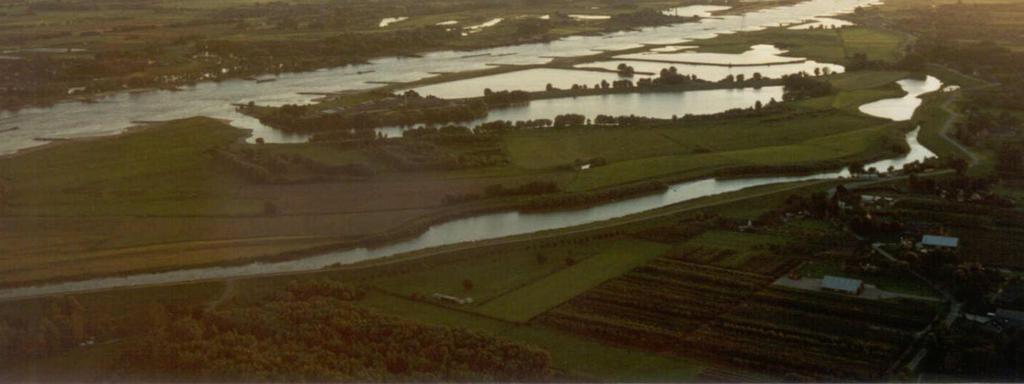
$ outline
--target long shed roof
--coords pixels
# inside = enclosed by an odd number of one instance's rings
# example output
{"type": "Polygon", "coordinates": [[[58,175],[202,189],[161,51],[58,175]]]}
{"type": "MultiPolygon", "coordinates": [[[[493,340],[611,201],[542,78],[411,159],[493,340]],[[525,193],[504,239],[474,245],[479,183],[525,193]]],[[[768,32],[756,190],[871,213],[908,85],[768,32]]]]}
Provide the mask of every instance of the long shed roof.
{"type": "Polygon", "coordinates": [[[955,237],[942,236],[934,235],[924,235],[921,240],[921,244],[927,246],[954,248],[958,246],[959,239],[955,237]]]}
{"type": "Polygon", "coordinates": [[[847,278],[828,275],[823,277],[821,284],[822,288],[852,293],[857,293],[862,284],[861,280],[847,278]]]}

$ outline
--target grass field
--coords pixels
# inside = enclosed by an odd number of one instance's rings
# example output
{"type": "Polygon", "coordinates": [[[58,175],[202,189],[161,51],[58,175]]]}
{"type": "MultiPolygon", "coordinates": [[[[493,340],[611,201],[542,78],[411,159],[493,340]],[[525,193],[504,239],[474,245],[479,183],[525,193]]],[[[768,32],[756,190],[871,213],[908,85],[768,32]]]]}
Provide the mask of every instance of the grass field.
{"type": "Polygon", "coordinates": [[[479,311],[484,314],[514,321],[526,321],[551,308],[607,280],[636,267],[657,256],[668,248],[664,245],[631,239],[614,243],[602,248],[600,252],[580,262],[571,268],[564,269],[493,300],[480,307],[479,311]]]}
{"type": "Polygon", "coordinates": [[[208,153],[211,149],[227,146],[244,136],[243,132],[210,119],[196,118],[175,122],[159,128],[120,136],[59,145],[0,160],[0,177],[13,188],[7,199],[5,213],[14,215],[55,216],[119,215],[145,213],[156,215],[180,214],[186,212],[212,214],[234,214],[251,213],[258,210],[256,201],[248,204],[228,196],[241,182],[222,170],[208,153]]]}

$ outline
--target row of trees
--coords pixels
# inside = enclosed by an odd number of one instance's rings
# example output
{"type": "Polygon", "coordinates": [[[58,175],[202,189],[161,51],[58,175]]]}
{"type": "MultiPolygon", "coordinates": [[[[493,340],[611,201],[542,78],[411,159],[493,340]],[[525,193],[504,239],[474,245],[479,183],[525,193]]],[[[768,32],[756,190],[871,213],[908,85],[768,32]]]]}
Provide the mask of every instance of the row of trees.
{"type": "Polygon", "coordinates": [[[345,108],[338,108],[331,110],[321,110],[302,105],[285,105],[279,108],[263,108],[241,107],[241,111],[256,116],[260,121],[280,129],[289,131],[360,130],[386,126],[406,126],[418,124],[441,124],[474,120],[485,117],[491,107],[485,100],[490,100],[500,106],[524,100],[523,93],[506,91],[488,94],[483,100],[444,100],[431,96],[423,97],[410,90],[403,95],[376,100],[345,108]]]}

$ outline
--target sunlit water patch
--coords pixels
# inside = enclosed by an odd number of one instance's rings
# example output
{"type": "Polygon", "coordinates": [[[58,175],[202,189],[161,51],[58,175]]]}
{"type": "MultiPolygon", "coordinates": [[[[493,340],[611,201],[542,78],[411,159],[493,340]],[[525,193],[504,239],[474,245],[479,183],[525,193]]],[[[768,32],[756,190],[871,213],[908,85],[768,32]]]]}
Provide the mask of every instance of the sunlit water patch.
{"type": "Polygon", "coordinates": [[[915,111],[922,103],[921,95],[939,90],[942,85],[941,81],[932,76],[928,76],[924,79],[905,79],[897,82],[906,93],[905,97],[885,99],[863,105],[858,109],[863,113],[896,121],[906,121],[911,119],[915,111]]]}
{"type": "Polygon", "coordinates": [[[380,21],[379,26],[379,27],[383,28],[396,23],[404,21],[408,19],[408,17],[387,17],[389,18],[384,18],[380,21]]]}
{"type": "Polygon", "coordinates": [[[651,51],[640,53],[616,56],[616,59],[627,60],[640,60],[713,65],[750,65],[792,63],[802,61],[806,59],[782,56],[786,51],[769,44],[759,44],[750,47],[747,51],[734,54],[726,53],[704,52],[688,51],[672,53],[664,53],[651,51]]]}
{"type": "Polygon", "coordinates": [[[672,8],[664,11],[662,13],[669,16],[684,17],[711,17],[713,12],[724,11],[732,8],[730,6],[708,5],[690,5],[688,6],[684,6],[672,8]]]}
{"type": "Polygon", "coordinates": [[[630,93],[586,96],[540,100],[535,100],[526,105],[493,110],[487,116],[486,121],[504,120],[511,121],[528,120],[545,118],[550,119],[558,115],[570,113],[580,114],[592,118],[600,114],[614,116],[631,115],[667,119],[674,116],[681,117],[688,114],[699,115],[720,113],[731,109],[752,107],[758,102],[765,104],[772,100],[782,100],[783,89],[780,85],[758,88],[738,88],[673,92],[630,93]]]}

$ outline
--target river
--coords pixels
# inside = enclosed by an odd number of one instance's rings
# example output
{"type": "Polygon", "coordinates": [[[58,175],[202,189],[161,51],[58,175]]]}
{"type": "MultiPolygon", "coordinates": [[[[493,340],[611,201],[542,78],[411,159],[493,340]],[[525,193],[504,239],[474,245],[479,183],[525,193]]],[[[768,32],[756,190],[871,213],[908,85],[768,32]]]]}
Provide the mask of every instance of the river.
{"type": "Polygon", "coordinates": [[[22,129],[3,133],[0,143],[0,154],[43,144],[38,138],[66,138],[120,133],[135,121],[167,120],[202,115],[231,120],[233,125],[255,131],[251,139],[261,137],[268,142],[301,142],[308,138],[304,135],[288,134],[265,126],[254,119],[237,113],[232,104],[252,101],[262,105],[280,105],[290,103],[310,103],[315,96],[304,95],[299,92],[331,92],[377,87],[379,82],[406,82],[433,76],[431,72],[454,72],[486,68],[491,64],[542,64],[557,56],[577,56],[591,54],[598,50],[636,46],[640,44],[680,44],[739,31],[753,31],[775,26],[795,24],[807,19],[852,12],[856,7],[879,4],[879,0],[810,0],[793,5],[770,8],[744,14],[705,18],[697,22],[619,32],[597,36],[572,36],[548,43],[519,45],[465,52],[448,51],[431,53],[412,58],[381,58],[364,65],[347,66],[308,72],[280,74],[271,83],[240,80],[201,83],[174,91],[119,92],[88,103],[73,101],[60,103],[49,107],[0,112],[0,127],[18,127],[22,129]]]}

